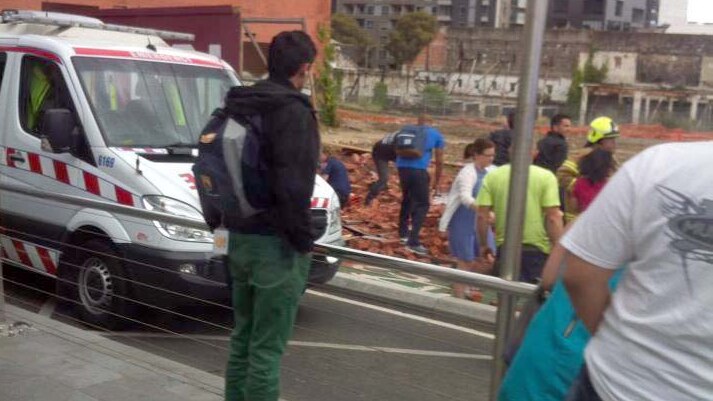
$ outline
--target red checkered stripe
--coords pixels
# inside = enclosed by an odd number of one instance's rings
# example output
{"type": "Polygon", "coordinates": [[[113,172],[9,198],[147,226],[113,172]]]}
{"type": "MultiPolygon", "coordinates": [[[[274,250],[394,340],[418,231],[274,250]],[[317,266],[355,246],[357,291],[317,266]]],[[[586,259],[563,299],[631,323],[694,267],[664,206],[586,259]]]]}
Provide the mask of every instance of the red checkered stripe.
{"type": "Polygon", "coordinates": [[[328,198],[313,197],[311,200],[311,208],[325,208],[325,209],[329,207],[330,199],[328,198]]]}
{"type": "Polygon", "coordinates": [[[37,270],[45,272],[51,275],[56,275],[60,252],[55,250],[6,236],[0,236],[0,256],[5,260],[9,260],[37,270]]]}
{"type": "Polygon", "coordinates": [[[90,172],[66,163],[34,153],[0,146],[0,165],[36,173],[114,202],[124,205],[139,207],[140,199],[137,195],[90,172]],[[22,154],[25,159],[25,163],[18,163],[10,158],[15,154],[22,154]]]}

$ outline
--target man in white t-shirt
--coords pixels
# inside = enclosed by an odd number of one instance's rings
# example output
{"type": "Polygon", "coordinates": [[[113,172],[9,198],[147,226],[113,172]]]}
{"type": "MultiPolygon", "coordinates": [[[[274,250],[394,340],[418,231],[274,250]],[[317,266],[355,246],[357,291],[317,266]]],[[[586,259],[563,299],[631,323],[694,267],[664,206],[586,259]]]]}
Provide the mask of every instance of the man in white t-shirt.
{"type": "Polygon", "coordinates": [[[650,148],[632,159],[612,178],[592,204],[560,241],[568,251],[567,264],[564,280],[578,315],[594,335],[585,352],[586,365],[567,400],[641,401],[668,401],[713,400],[713,142],[700,143],[666,144],[650,148]],[[629,266],[614,295],[610,295],[607,283],[616,268],[624,264],[629,266]]]}

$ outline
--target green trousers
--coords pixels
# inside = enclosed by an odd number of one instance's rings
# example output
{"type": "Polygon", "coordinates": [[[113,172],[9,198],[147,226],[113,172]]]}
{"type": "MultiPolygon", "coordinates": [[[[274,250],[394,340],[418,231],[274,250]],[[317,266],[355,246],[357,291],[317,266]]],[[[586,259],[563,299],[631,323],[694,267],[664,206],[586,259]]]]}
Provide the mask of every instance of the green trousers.
{"type": "Polygon", "coordinates": [[[291,335],[299,301],[305,287],[311,260],[311,254],[300,254],[285,245],[280,238],[273,236],[249,235],[230,233],[228,259],[233,287],[232,292],[235,325],[231,335],[229,359],[227,363],[225,401],[277,401],[279,396],[280,363],[283,352],[291,335]]]}

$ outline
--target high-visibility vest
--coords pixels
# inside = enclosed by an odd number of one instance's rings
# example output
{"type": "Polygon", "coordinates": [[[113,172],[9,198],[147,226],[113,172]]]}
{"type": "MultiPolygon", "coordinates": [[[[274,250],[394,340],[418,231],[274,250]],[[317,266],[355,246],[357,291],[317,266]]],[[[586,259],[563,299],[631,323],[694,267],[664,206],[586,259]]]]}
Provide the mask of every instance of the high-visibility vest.
{"type": "Polygon", "coordinates": [[[44,103],[51,88],[51,83],[44,70],[41,66],[35,65],[32,69],[30,78],[28,103],[27,106],[27,125],[30,130],[35,130],[39,123],[40,112],[44,103]]]}

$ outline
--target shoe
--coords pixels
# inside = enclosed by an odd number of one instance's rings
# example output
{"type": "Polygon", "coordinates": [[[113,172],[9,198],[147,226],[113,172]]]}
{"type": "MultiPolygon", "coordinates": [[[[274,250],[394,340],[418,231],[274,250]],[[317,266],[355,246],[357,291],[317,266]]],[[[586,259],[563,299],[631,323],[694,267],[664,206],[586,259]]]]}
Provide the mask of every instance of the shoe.
{"type": "Polygon", "coordinates": [[[428,255],[428,249],[426,248],[422,245],[414,245],[416,246],[409,245],[407,248],[411,251],[417,254],[422,255],[428,255]]]}
{"type": "Polygon", "coordinates": [[[400,240],[400,243],[404,245],[407,244],[408,238],[409,237],[400,237],[399,242],[400,240]]]}

